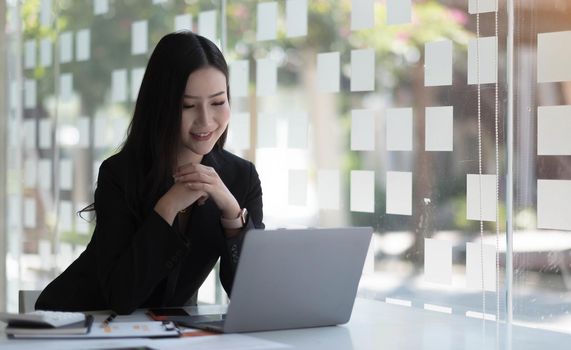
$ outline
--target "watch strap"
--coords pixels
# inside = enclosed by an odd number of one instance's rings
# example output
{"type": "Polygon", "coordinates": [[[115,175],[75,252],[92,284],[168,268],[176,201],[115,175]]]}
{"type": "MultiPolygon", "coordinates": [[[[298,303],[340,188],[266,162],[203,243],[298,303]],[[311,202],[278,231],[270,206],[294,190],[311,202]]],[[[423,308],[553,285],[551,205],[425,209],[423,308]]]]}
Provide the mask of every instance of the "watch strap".
{"type": "Polygon", "coordinates": [[[220,219],[221,224],[223,228],[228,229],[238,229],[242,228],[246,225],[247,217],[247,212],[246,208],[242,208],[237,218],[231,219],[229,219],[222,217],[220,219]]]}

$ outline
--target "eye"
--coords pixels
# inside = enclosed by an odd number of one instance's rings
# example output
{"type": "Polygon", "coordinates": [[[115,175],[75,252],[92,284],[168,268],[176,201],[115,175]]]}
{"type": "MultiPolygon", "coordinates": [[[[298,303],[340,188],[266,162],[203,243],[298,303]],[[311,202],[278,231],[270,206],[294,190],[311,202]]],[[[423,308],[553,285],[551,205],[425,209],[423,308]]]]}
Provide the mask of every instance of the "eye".
{"type": "Polygon", "coordinates": [[[225,101],[219,101],[217,102],[213,102],[212,105],[216,106],[220,106],[225,104],[225,101]]]}
{"type": "Polygon", "coordinates": [[[196,106],[194,105],[183,105],[183,109],[188,109],[193,108],[196,106]]]}

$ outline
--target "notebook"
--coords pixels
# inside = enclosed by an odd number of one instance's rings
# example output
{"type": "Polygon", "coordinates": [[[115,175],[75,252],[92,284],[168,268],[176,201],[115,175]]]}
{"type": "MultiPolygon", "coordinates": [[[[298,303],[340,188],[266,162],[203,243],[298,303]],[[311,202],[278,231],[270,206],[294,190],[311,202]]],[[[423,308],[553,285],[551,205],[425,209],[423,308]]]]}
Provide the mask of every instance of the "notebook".
{"type": "Polygon", "coordinates": [[[232,289],[231,301],[226,315],[210,315],[206,321],[204,315],[194,320],[191,316],[177,322],[181,325],[216,332],[232,333],[326,326],[346,323],[350,318],[358,286],[372,234],[372,227],[350,227],[346,228],[281,230],[250,230],[246,235],[232,289]]]}
{"type": "Polygon", "coordinates": [[[31,326],[24,327],[20,327],[8,325],[5,329],[6,334],[14,338],[49,338],[53,337],[58,338],[68,335],[80,335],[89,333],[94,319],[92,315],[86,315],[85,320],[67,325],[58,327],[29,327],[31,326]]]}

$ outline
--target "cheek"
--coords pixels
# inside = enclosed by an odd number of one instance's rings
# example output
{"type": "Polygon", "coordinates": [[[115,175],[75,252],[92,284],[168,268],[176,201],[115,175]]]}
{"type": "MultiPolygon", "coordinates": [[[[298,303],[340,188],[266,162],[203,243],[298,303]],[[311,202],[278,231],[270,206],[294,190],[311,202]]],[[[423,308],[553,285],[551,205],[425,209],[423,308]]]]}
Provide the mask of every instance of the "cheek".
{"type": "Polygon", "coordinates": [[[192,125],[194,119],[190,113],[188,112],[183,112],[181,116],[181,128],[182,130],[187,129],[192,125]]]}
{"type": "Polygon", "coordinates": [[[219,124],[226,126],[229,122],[230,116],[230,109],[229,107],[225,107],[219,114],[218,119],[219,124]]]}

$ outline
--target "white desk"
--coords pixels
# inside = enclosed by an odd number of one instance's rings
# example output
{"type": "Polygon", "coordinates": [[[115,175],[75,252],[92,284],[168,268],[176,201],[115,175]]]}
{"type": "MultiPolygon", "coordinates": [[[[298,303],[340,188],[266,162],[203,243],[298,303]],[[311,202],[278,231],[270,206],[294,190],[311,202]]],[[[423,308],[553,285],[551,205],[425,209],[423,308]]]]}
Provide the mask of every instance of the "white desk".
{"type": "MultiPolygon", "coordinates": [[[[446,350],[469,349],[496,349],[496,323],[487,321],[484,328],[482,321],[457,315],[440,314],[435,312],[387,304],[377,301],[357,299],[351,321],[347,324],[342,326],[308,329],[207,336],[171,339],[90,340],[78,341],[44,341],[8,340],[3,333],[0,337],[0,349],[40,349],[44,350],[59,349],[102,349],[123,346],[139,346],[146,345],[155,349],[280,349],[343,350],[358,349],[409,350],[429,349],[446,350]]],[[[499,332],[499,349],[513,349],[521,350],[542,348],[551,350],[571,348],[571,335],[514,326],[511,332],[511,341],[508,329],[502,326],[499,332]]],[[[203,306],[196,308],[186,308],[194,314],[212,313],[224,309],[218,306],[203,306]]],[[[140,320],[145,317],[142,311],[121,320],[140,320]]]]}

